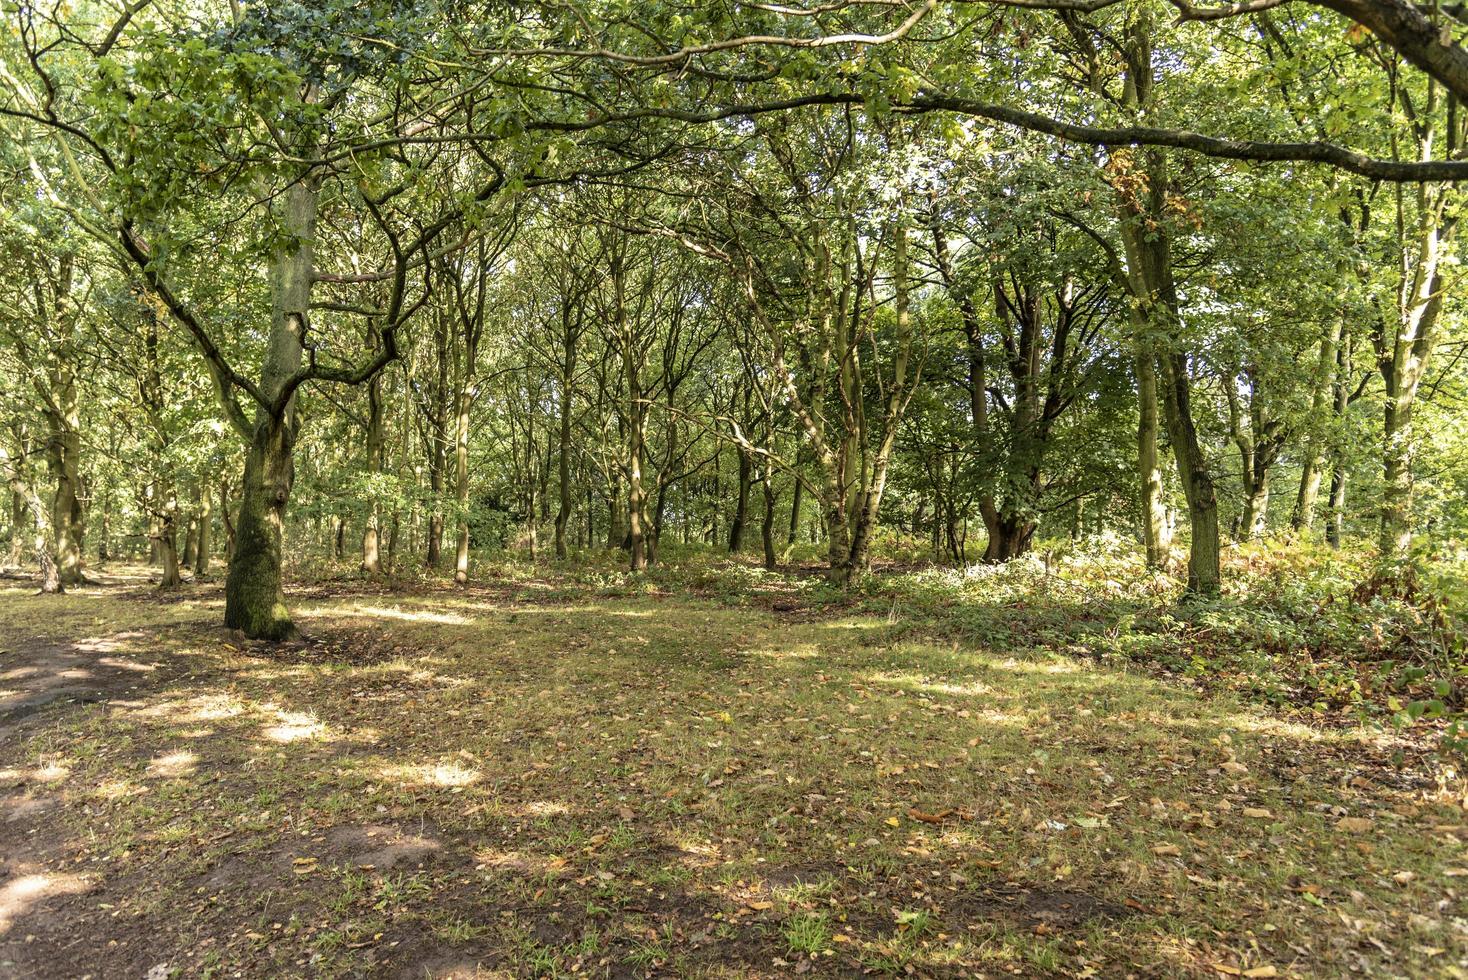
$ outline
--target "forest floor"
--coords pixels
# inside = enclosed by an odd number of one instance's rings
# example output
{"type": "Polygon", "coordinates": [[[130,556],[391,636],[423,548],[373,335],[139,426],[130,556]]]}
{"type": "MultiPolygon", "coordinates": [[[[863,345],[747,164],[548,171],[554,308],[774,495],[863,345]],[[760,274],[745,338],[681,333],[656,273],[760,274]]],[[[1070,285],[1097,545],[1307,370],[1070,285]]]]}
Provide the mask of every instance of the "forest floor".
{"type": "Polygon", "coordinates": [[[542,578],[463,588],[336,583],[293,590],[290,599],[307,641],[285,647],[246,643],[222,630],[219,587],[195,586],[168,597],[126,580],[46,598],[15,582],[0,592],[0,977],[857,976],[1468,976],[1468,833],[1462,799],[1402,760],[1401,737],[1343,725],[1320,726],[1134,672],[1044,651],[1016,655],[929,635],[850,609],[648,593],[611,599],[570,581],[542,578]]]}

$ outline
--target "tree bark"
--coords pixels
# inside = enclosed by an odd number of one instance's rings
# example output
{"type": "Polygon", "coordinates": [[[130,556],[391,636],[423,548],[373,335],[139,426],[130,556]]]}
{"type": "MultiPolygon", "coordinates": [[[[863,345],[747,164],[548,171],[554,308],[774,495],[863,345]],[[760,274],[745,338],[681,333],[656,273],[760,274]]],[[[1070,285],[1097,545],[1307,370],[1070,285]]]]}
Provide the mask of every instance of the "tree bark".
{"type": "Polygon", "coordinates": [[[747,518],[753,466],[749,453],[739,448],[738,453],[738,489],[735,511],[729,527],[728,552],[733,553],[741,552],[747,518]]]}
{"type": "Polygon", "coordinates": [[[567,307],[562,310],[564,348],[563,353],[559,410],[558,467],[558,506],[555,522],[555,552],[557,560],[565,560],[568,556],[566,533],[572,510],[571,466],[572,403],[576,361],[577,330],[573,328],[571,310],[567,307]]]}
{"type": "Polygon", "coordinates": [[[253,639],[284,640],[298,635],[285,604],[283,589],[283,536],[285,515],[294,479],[295,395],[285,387],[302,363],[312,280],[318,189],[314,182],[305,179],[289,186],[279,197],[280,219],[288,240],[272,257],[269,274],[272,308],[269,341],[259,387],[268,404],[257,405],[247,450],[238,515],[235,525],[235,545],[225,586],[225,626],[240,630],[253,639]]]}
{"type": "Polygon", "coordinates": [[[1159,358],[1159,375],[1164,391],[1163,408],[1189,509],[1191,536],[1187,587],[1189,592],[1204,596],[1217,595],[1221,586],[1221,556],[1216,494],[1209,466],[1198,437],[1191,409],[1191,392],[1185,355],[1174,352],[1159,358]]]}
{"type": "Polygon", "coordinates": [[[212,498],[207,484],[201,484],[197,507],[197,531],[193,567],[195,582],[208,579],[211,556],[212,538],[212,498]]]}

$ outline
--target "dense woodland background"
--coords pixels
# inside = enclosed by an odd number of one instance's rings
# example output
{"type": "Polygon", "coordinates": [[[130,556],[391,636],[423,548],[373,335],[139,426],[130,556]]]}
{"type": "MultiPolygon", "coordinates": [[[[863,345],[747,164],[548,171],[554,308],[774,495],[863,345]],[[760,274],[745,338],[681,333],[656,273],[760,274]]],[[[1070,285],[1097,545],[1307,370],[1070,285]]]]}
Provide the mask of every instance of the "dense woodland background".
{"type": "Polygon", "coordinates": [[[463,583],[491,551],[559,559],[619,548],[633,572],[655,563],[673,545],[753,553],[768,567],[820,561],[841,585],[883,560],[956,564],[1014,559],[1051,540],[1129,539],[1194,595],[1218,593],[1222,546],[1274,537],[1374,548],[1388,573],[1426,552],[1449,556],[1465,525],[1464,337],[1458,242],[1463,115],[1452,14],[1364,4],[1347,20],[1312,4],[909,3],[885,0],[821,5],[534,4],[10,5],[3,51],[3,240],[7,265],[0,325],[6,560],[60,591],[111,560],[155,562],[164,588],[229,570],[227,622],[255,637],[291,635],[281,570],[357,566],[369,577],[446,570],[463,583]]]}

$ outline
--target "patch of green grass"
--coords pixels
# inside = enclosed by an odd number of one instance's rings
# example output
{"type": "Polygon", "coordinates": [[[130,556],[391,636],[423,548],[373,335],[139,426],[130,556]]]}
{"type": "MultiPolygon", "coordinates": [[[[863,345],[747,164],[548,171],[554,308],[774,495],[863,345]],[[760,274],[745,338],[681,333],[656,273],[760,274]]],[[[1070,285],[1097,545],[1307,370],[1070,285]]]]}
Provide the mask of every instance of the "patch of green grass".
{"type": "Polygon", "coordinates": [[[782,925],[781,934],[789,950],[796,953],[820,953],[831,946],[832,935],[827,915],[823,913],[803,913],[792,916],[782,925]]]}

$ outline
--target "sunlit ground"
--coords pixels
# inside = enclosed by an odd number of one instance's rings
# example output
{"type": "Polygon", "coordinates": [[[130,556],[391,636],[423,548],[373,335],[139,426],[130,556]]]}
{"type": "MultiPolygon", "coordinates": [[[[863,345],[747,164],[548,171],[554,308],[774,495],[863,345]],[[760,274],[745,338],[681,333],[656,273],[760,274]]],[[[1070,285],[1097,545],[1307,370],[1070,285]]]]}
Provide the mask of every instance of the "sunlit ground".
{"type": "MultiPolygon", "coordinates": [[[[6,872],[0,883],[0,975],[193,976],[761,976],[885,974],[927,976],[1468,976],[1468,858],[1461,800],[1391,769],[1392,744],[1368,732],[1327,732],[1064,657],[1028,659],[906,640],[885,620],[800,618],[670,598],[549,597],[527,582],[520,598],[483,593],[320,594],[294,602],[309,645],[279,649],[240,643],[218,628],[217,590],[162,604],[140,587],[93,589],[59,599],[0,591],[0,671],[50,648],[80,659],[50,670],[106,671],[105,697],[59,697],[0,722],[6,872]]],[[[0,684],[20,699],[37,673],[18,670],[0,684]]]]}

